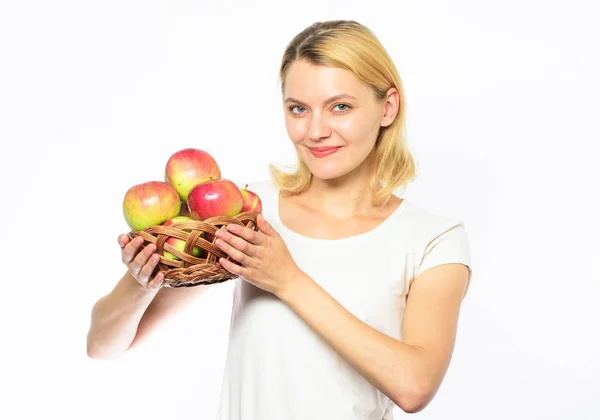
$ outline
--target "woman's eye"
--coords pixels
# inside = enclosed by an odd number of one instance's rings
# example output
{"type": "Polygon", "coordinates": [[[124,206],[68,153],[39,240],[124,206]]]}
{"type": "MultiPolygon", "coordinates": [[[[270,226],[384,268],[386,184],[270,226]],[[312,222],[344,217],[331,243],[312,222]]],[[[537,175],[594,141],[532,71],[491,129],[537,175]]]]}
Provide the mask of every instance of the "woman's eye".
{"type": "Polygon", "coordinates": [[[305,109],[304,107],[296,105],[293,105],[289,107],[289,108],[292,113],[300,113],[304,111],[305,109]],[[296,110],[297,112],[294,111],[296,110]]]}
{"type": "Polygon", "coordinates": [[[340,111],[344,111],[350,108],[349,105],[345,104],[338,104],[334,106],[334,110],[336,108],[340,111]],[[340,108],[341,107],[343,108],[340,108]]]}

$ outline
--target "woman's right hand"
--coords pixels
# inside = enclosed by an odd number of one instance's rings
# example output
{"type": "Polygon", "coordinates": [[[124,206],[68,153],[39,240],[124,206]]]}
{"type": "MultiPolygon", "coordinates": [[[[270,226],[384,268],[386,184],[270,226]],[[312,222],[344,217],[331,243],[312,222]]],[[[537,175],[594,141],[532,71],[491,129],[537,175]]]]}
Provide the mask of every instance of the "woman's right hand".
{"type": "Polygon", "coordinates": [[[139,236],[131,240],[127,234],[123,234],[119,236],[118,241],[121,248],[122,258],[123,263],[127,266],[129,272],[143,288],[149,291],[155,292],[159,290],[163,283],[164,278],[164,274],[160,272],[153,276],[154,271],[159,261],[159,255],[155,253],[157,247],[153,244],[148,244],[145,248],[141,249],[143,238],[139,236]]]}

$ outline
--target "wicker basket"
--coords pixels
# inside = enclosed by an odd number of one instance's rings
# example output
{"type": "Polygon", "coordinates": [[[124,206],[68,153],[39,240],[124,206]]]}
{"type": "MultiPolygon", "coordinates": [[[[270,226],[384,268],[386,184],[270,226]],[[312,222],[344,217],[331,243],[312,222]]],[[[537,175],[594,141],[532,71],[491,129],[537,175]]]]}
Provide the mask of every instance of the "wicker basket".
{"type": "Polygon", "coordinates": [[[218,229],[224,229],[230,224],[236,224],[256,230],[256,220],[258,213],[252,212],[244,212],[231,217],[218,216],[201,221],[186,221],[167,226],[157,225],[138,231],[129,232],[130,239],[140,235],[144,240],[143,247],[153,242],[156,246],[156,254],[160,255],[160,260],[154,273],[164,272],[164,286],[174,288],[219,283],[238,277],[222,267],[218,260],[223,257],[239,265],[239,263],[231,258],[214,244],[215,239],[214,234],[218,229]],[[165,242],[170,237],[175,237],[186,242],[183,253],[165,242]],[[195,245],[202,250],[199,258],[191,255],[195,245]],[[165,250],[181,259],[176,260],[162,256],[165,250]]]}

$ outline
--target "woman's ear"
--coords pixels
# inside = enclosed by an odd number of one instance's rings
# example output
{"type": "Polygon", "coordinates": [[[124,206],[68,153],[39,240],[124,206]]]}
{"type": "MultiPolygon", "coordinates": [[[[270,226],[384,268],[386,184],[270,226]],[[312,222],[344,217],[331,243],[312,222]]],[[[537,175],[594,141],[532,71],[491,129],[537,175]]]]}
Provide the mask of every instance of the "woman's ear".
{"type": "Polygon", "coordinates": [[[385,100],[384,108],[384,112],[380,122],[381,127],[386,127],[390,125],[394,120],[399,110],[399,94],[396,88],[392,87],[393,88],[388,89],[385,100]]]}

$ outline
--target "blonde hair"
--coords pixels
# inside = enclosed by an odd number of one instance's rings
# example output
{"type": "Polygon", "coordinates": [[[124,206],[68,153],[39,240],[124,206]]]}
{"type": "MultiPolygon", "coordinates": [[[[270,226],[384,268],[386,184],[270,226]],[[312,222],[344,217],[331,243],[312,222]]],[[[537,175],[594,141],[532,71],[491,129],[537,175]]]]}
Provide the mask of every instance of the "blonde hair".
{"type": "MultiPolygon", "coordinates": [[[[374,192],[372,199],[374,205],[385,204],[397,188],[404,187],[416,177],[415,159],[409,149],[406,137],[406,111],[404,90],[396,67],[385,49],[371,30],[354,21],[337,20],[314,23],[295,36],[287,46],[282,59],[279,72],[282,93],[283,95],[287,73],[292,63],[298,60],[305,60],[314,65],[342,68],[350,72],[372,89],[379,101],[385,99],[388,89],[395,87],[399,94],[399,110],[394,120],[389,126],[380,128],[374,149],[367,159],[371,159],[373,172],[369,183],[374,192]],[[376,190],[380,182],[382,187],[376,190]]],[[[282,192],[297,195],[307,189],[313,175],[297,154],[297,169],[293,172],[283,172],[270,163],[269,168],[274,183],[282,192]]]]}

